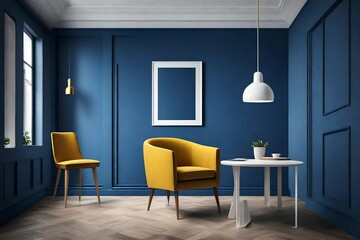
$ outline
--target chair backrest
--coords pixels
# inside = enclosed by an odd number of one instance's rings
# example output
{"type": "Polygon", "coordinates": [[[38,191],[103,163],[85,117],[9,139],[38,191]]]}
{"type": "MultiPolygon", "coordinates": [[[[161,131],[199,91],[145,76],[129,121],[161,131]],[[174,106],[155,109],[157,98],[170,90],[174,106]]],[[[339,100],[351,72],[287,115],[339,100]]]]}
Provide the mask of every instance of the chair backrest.
{"type": "Polygon", "coordinates": [[[191,166],[192,164],[192,142],[176,138],[153,138],[148,140],[150,144],[159,147],[168,149],[173,151],[176,159],[177,165],[178,166],[191,166]]]}
{"type": "Polygon", "coordinates": [[[81,159],[83,158],[81,153],[80,150],[76,136],[74,132],[52,132],[51,135],[51,139],[53,156],[55,163],[59,163],[64,161],[77,159],[81,159]]]}

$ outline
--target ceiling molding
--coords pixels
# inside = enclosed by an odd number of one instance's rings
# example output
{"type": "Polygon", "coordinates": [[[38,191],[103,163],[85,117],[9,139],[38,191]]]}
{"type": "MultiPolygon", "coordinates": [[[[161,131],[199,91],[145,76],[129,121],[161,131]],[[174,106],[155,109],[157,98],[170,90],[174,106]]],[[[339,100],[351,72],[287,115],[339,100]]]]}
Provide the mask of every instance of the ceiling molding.
{"type": "MultiPolygon", "coordinates": [[[[252,0],[144,0],[33,0],[22,0],[46,25],[49,29],[56,28],[256,28],[256,1],[252,0]]],[[[289,28],[295,18],[307,0],[262,0],[260,8],[260,28],[289,28]]]]}

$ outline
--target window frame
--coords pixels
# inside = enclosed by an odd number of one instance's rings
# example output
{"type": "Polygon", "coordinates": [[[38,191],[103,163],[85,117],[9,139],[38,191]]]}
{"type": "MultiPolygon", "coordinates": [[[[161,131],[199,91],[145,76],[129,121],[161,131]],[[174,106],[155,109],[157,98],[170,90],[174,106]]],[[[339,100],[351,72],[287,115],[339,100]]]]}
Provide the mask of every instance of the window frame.
{"type": "MultiPolygon", "coordinates": [[[[32,111],[31,138],[31,144],[27,145],[23,144],[23,146],[42,146],[44,137],[43,135],[44,131],[44,125],[43,127],[44,117],[43,113],[44,111],[44,98],[43,100],[44,92],[44,81],[43,77],[44,73],[44,46],[43,39],[24,21],[23,30],[23,35],[26,34],[32,41],[31,47],[33,52],[31,54],[32,60],[31,64],[25,61],[24,54],[24,45],[23,48],[23,60],[22,58],[23,69],[25,69],[25,64],[32,69],[32,76],[31,74],[32,82],[32,111]]],[[[25,71],[24,73],[22,83],[23,86],[25,86],[25,71]]],[[[23,116],[23,128],[22,133],[25,134],[24,123],[24,114],[23,116]]],[[[23,90],[23,98],[24,96],[23,104],[25,99],[24,88],[23,90]]],[[[24,113],[25,106],[23,106],[23,115],[24,113]]],[[[23,38],[24,41],[24,35],[23,38]]]]}
{"type": "Polygon", "coordinates": [[[14,97],[13,101],[14,103],[14,110],[13,108],[14,117],[13,121],[15,122],[12,130],[13,134],[7,135],[6,134],[5,126],[6,118],[6,106],[8,102],[7,101],[5,92],[2,93],[4,93],[3,104],[3,108],[4,120],[3,124],[4,124],[3,138],[5,139],[5,137],[9,137],[10,141],[10,146],[6,146],[4,143],[4,149],[14,149],[18,146],[17,143],[17,132],[16,121],[18,117],[16,109],[17,109],[17,103],[18,101],[16,100],[18,95],[17,90],[17,78],[18,78],[16,70],[18,61],[17,60],[17,56],[18,52],[17,45],[16,41],[18,37],[17,34],[17,21],[15,17],[14,19],[14,14],[9,11],[5,8],[2,15],[3,19],[3,23],[4,43],[3,41],[4,46],[3,59],[4,60],[3,71],[4,82],[3,84],[4,92],[5,90],[5,73],[7,72],[6,67],[6,55],[5,57],[6,52],[5,50],[6,34],[5,29],[6,31],[6,19],[7,17],[13,21],[14,25],[13,24],[14,30],[14,62],[11,63],[14,65],[14,93],[13,91],[14,97]]]}
{"type": "MultiPolygon", "coordinates": [[[[31,65],[25,61],[24,52],[24,46],[23,49],[23,57],[22,61],[23,65],[23,87],[25,83],[25,68],[24,64],[31,68],[32,72],[31,76],[32,82],[32,92],[31,96],[32,100],[32,117],[31,115],[32,120],[31,127],[32,129],[30,137],[31,137],[31,143],[32,144],[28,145],[23,144],[23,146],[34,146],[41,145],[43,144],[38,144],[35,139],[37,138],[35,136],[37,132],[36,123],[36,113],[37,109],[36,98],[36,90],[37,86],[36,73],[37,75],[36,68],[37,68],[36,63],[36,42],[38,38],[38,37],[26,23],[25,23],[23,27],[23,34],[26,34],[31,40],[31,45],[32,51],[31,55],[32,61],[31,65]]],[[[24,134],[25,133],[24,124],[24,115],[23,118],[23,129],[22,133],[24,134]]],[[[23,96],[25,99],[25,95],[23,90],[23,96]]],[[[24,105],[23,107],[23,113],[24,111],[24,105]]],[[[24,42],[24,38],[23,36],[23,40],[24,42]]]]}

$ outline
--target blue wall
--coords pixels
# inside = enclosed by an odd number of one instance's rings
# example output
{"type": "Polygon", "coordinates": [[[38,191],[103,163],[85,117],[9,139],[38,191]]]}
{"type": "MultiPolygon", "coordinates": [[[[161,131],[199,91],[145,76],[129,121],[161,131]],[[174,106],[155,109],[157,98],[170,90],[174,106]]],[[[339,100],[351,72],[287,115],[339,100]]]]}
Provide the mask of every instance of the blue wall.
{"type": "Polygon", "coordinates": [[[53,115],[51,110],[55,99],[51,97],[54,90],[53,80],[54,78],[54,40],[51,34],[40,24],[16,1],[0,1],[0,89],[0,139],[3,139],[4,133],[4,36],[4,11],[16,21],[16,129],[16,148],[3,148],[2,143],[0,149],[0,225],[22,212],[45,195],[45,190],[48,186],[51,173],[51,167],[52,161],[49,135],[51,130],[53,115]],[[43,146],[22,146],[23,121],[23,41],[23,37],[24,21],[43,41],[43,119],[43,146]]]}
{"type": "MultiPolygon", "coordinates": [[[[309,0],[290,28],[289,33],[289,156],[305,161],[305,166],[299,169],[299,194],[309,208],[331,221],[340,227],[360,238],[360,189],[358,185],[360,181],[360,162],[358,158],[360,151],[358,146],[360,142],[360,83],[358,79],[360,72],[360,33],[359,29],[360,21],[360,0],[324,1],[309,0]]],[[[293,195],[293,171],[289,172],[289,186],[293,195]]]]}
{"type": "Polygon", "coordinates": [[[158,118],[161,120],[193,120],[196,118],[195,111],[195,103],[196,105],[195,96],[195,81],[195,68],[178,68],[180,69],[172,68],[158,68],[158,118]]]}
{"type": "MultiPolygon", "coordinates": [[[[128,30],[65,30],[56,30],[58,71],[57,130],[77,132],[84,157],[101,159],[99,178],[102,195],[148,195],[144,171],[142,145],[144,140],[151,137],[164,136],[178,137],[221,148],[221,158],[226,159],[242,156],[249,158],[253,156],[250,144],[253,140],[261,139],[271,142],[266,153],[277,152],[287,155],[288,129],[287,81],[288,73],[288,30],[261,29],[261,70],[264,74],[266,82],[273,88],[275,95],[275,102],[271,104],[246,104],[242,102],[242,93],[246,86],[252,82],[252,76],[256,68],[256,31],[248,29],[236,30],[195,29],[191,30],[150,29],[128,30]],[[152,61],[162,61],[203,61],[203,113],[204,125],[200,127],[151,127],[151,71],[152,61]],[[64,96],[67,76],[68,46],[71,46],[71,72],[76,93],[74,96],[64,96]],[[112,122],[118,115],[118,123],[112,122]],[[116,66],[118,66],[118,79],[116,75],[116,66]]],[[[242,170],[241,180],[242,194],[259,195],[263,193],[263,169],[249,169],[242,170]]],[[[222,167],[220,194],[232,194],[233,179],[230,167],[222,167]]],[[[94,194],[93,179],[90,171],[84,173],[85,194],[94,194]]],[[[77,194],[77,172],[71,174],[71,193],[77,194]]],[[[212,194],[212,190],[200,190],[182,193],[194,195],[212,194]]],[[[272,193],[276,192],[276,171],[273,171],[271,181],[272,193]]],[[[284,169],[283,179],[287,182],[287,170],[284,169]]],[[[284,194],[288,193],[288,185],[284,184],[284,194]]],[[[55,168],[52,176],[55,181],[55,168]]]]}

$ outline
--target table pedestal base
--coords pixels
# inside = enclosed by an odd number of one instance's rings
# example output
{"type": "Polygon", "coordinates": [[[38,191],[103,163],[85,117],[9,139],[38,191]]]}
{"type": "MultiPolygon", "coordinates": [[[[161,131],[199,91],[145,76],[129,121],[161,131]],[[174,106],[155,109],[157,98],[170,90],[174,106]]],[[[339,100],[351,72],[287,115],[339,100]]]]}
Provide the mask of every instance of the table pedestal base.
{"type": "MultiPolygon", "coordinates": [[[[250,211],[249,210],[247,200],[239,200],[238,205],[239,203],[238,209],[239,207],[239,223],[236,224],[237,228],[243,228],[247,226],[250,223],[251,219],[250,211]]],[[[233,202],[232,202],[228,216],[228,218],[232,219],[236,219],[236,209],[235,205],[237,205],[233,202]]]]}

